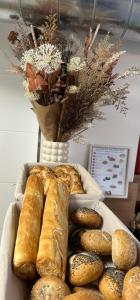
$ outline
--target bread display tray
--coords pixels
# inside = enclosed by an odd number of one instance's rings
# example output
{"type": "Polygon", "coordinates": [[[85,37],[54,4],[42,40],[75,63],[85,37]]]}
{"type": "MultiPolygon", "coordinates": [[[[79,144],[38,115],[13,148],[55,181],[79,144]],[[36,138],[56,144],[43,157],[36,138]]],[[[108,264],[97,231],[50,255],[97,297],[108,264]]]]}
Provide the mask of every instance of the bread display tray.
{"type": "MultiPolygon", "coordinates": [[[[0,300],[28,300],[27,295],[28,291],[29,283],[26,285],[24,281],[20,280],[19,278],[15,276],[12,270],[12,261],[14,246],[15,242],[19,216],[21,205],[21,201],[11,203],[7,212],[4,223],[1,243],[0,254],[0,300]]],[[[127,228],[113,213],[104,203],[100,201],[76,200],[70,200],[70,211],[76,208],[85,206],[94,209],[103,216],[103,230],[107,231],[112,234],[114,230],[119,229],[124,229],[133,236],[131,232],[127,228]]],[[[137,263],[140,265],[140,243],[134,238],[136,241],[139,255],[137,263]]]]}
{"type": "MultiPolygon", "coordinates": [[[[69,162],[69,165],[73,166],[78,172],[80,174],[83,185],[83,187],[86,192],[86,194],[79,194],[69,196],[73,199],[98,200],[99,200],[103,201],[104,197],[104,195],[98,184],[96,182],[91,176],[85,168],[79,164],[70,164],[69,162]]],[[[18,177],[16,186],[15,191],[15,199],[18,200],[22,200],[29,171],[32,167],[39,165],[47,166],[53,169],[57,166],[61,164],[62,166],[62,163],[58,164],[59,163],[26,163],[21,167],[20,172],[19,177],[18,177]]]]}

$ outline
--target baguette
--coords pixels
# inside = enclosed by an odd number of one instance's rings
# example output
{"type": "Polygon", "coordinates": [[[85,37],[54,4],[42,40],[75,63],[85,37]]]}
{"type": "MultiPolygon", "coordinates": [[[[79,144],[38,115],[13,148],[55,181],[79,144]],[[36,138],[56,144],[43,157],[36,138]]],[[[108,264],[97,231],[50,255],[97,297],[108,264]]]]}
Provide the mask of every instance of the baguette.
{"type": "Polygon", "coordinates": [[[68,235],[68,192],[65,186],[62,182],[55,178],[50,180],[50,183],[47,196],[44,210],[42,228],[40,237],[39,248],[37,258],[37,270],[40,276],[43,277],[47,275],[54,275],[64,280],[65,279],[67,251],[68,235]]]}
{"type": "Polygon", "coordinates": [[[44,188],[44,195],[47,195],[48,190],[51,178],[55,178],[55,174],[52,169],[46,166],[39,166],[41,165],[37,166],[31,168],[29,173],[30,175],[32,174],[36,174],[42,181],[44,188]]]}
{"type": "Polygon", "coordinates": [[[41,219],[43,208],[44,195],[43,190],[43,186],[41,180],[35,175],[30,175],[28,178],[25,190],[22,207],[20,215],[18,228],[16,241],[13,260],[13,264],[14,272],[21,278],[26,280],[29,279],[33,279],[36,275],[36,260],[38,248],[40,232],[41,228],[41,219]]]}

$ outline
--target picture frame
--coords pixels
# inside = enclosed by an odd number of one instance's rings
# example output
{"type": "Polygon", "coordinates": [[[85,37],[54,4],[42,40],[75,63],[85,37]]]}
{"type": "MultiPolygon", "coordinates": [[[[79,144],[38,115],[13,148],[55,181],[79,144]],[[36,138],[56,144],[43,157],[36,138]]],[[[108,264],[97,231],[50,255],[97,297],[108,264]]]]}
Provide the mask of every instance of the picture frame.
{"type": "Polygon", "coordinates": [[[128,147],[105,145],[95,145],[91,144],[90,147],[89,153],[88,170],[91,175],[97,182],[104,193],[105,197],[110,198],[127,198],[128,194],[128,166],[129,160],[130,148],[128,147]]]}

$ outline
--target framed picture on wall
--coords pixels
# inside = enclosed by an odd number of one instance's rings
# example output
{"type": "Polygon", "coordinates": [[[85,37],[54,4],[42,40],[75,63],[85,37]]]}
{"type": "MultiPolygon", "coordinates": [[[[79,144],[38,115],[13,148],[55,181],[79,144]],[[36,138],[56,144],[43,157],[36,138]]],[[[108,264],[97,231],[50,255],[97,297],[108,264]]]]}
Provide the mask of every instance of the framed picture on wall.
{"type": "Polygon", "coordinates": [[[106,197],[113,197],[126,198],[128,193],[128,182],[127,177],[128,165],[129,153],[130,149],[127,147],[111,146],[105,145],[101,146],[97,145],[90,145],[89,161],[88,168],[89,171],[91,175],[97,182],[105,194],[106,197]]]}

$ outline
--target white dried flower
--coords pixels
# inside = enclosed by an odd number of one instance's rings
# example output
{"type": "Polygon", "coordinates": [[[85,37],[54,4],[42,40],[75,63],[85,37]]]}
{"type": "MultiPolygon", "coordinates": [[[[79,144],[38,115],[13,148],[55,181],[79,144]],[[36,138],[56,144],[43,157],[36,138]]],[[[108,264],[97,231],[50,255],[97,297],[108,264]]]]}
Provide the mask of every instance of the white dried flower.
{"type": "Polygon", "coordinates": [[[78,93],[78,89],[79,90],[77,86],[73,85],[71,85],[67,88],[67,92],[70,94],[74,94],[78,93]]]}
{"type": "Polygon", "coordinates": [[[138,67],[133,66],[131,67],[126,71],[125,72],[125,73],[117,77],[119,78],[116,79],[126,79],[130,77],[137,76],[135,75],[140,75],[140,68],[138,67]]]}
{"type": "Polygon", "coordinates": [[[59,68],[61,63],[62,63],[61,54],[61,53],[57,48],[57,47],[48,43],[49,44],[42,44],[41,46],[37,47],[35,53],[34,58],[35,66],[39,71],[44,69],[48,74],[53,72],[59,68]]]}
{"type": "Polygon", "coordinates": [[[88,144],[89,144],[89,142],[87,138],[83,135],[81,135],[79,134],[78,136],[73,139],[76,143],[85,145],[88,144]]]}
{"type": "Polygon", "coordinates": [[[34,65],[34,61],[35,49],[32,49],[25,51],[21,59],[21,69],[22,67],[23,71],[26,71],[26,67],[27,63],[29,63],[33,65],[34,65]]]}
{"type": "Polygon", "coordinates": [[[71,58],[69,63],[67,65],[67,71],[69,72],[82,70],[85,66],[85,62],[81,62],[81,58],[79,57],[75,57],[71,58]]]}
{"type": "Polygon", "coordinates": [[[29,63],[31,64],[39,71],[45,70],[46,73],[51,73],[58,69],[60,65],[62,62],[61,56],[61,52],[57,49],[57,47],[48,43],[49,44],[43,44],[40,46],[34,49],[32,49],[25,51],[21,60],[21,67],[25,72],[26,68],[26,64],[29,63]]]}
{"type": "Polygon", "coordinates": [[[29,91],[28,82],[29,81],[25,80],[23,81],[23,85],[25,92],[24,96],[25,95],[30,101],[37,101],[39,99],[39,95],[35,92],[34,93],[29,91]]]}
{"type": "Polygon", "coordinates": [[[121,52],[116,52],[116,53],[111,56],[113,57],[110,57],[107,61],[104,66],[104,68],[106,68],[110,65],[117,61],[120,57],[122,55],[126,53],[126,51],[119,51],[121,52]]]}

